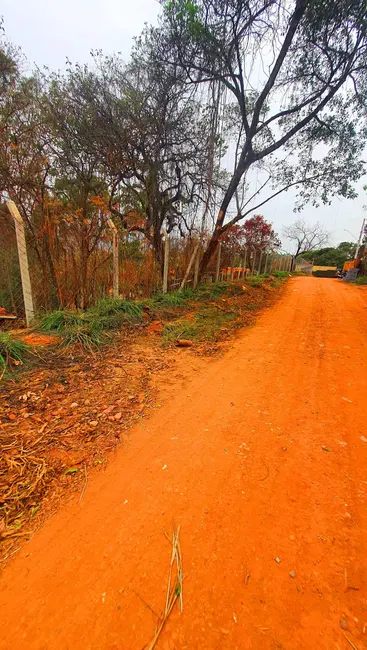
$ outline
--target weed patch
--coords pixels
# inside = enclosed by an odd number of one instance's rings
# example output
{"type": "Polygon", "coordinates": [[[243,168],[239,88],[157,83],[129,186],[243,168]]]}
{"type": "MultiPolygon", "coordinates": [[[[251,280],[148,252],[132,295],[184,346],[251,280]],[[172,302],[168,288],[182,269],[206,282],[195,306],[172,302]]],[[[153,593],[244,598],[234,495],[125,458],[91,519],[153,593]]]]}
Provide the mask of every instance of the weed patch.
{"type": "Polygon", "coordinates": [[[4,332],[0,332],[0,379],[4,376],[7,371],[13,367],[23,363],[27,355],[30,351],[30,346],[23,342],[15,339],[8,333],[4,332]]]}

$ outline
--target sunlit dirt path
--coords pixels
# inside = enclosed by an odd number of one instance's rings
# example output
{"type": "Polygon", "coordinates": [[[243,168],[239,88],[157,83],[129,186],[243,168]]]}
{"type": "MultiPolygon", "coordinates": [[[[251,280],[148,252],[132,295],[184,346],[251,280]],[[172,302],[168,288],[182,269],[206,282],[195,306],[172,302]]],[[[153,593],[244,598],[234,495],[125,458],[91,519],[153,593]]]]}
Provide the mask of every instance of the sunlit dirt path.
{"type": "Polygon", "coordinates": [[[150,608],[159,613],[164,605],[170,549],[161,529],[170,529],[172,520],[180,524],[184,571],[183,614],[174,609],[157,645],[159,650],[312,649],[351,649],[348,639],[360,650],[367,646],[367,291],[334,280],[296,277],[289,282],[280,301],[261,316],[255,326],[243,331],[222,359],[208,362],[178,394],[165,385],[163,407],[149,420],[132,430],[129,443],[120,449],[106,471],[90,478],[81,506],[76,500],[50,519],[5,570],[0,581],[1,650],[141,650],[154,634],[156,619],[150,608]]]}

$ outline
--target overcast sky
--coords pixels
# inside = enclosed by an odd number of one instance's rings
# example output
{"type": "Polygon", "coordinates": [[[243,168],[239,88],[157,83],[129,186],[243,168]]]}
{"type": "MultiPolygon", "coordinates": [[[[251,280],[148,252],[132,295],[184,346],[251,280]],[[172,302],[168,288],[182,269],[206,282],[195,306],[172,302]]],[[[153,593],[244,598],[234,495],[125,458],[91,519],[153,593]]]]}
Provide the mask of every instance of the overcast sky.
{"type": "MultiPolygon", "coordinates": [[[[160,7],[157,0],[52,0],[0,0],[0,14],[4,19],[4,25],[8,39],[21,47],[31,66],[34,62],[39,68],[45,65],[54,69],[63,69],[67,57],[72,62],[84,63],[90,61],[90,50],[101,49],[105,53],[121,52],[124,59],[128,59],[134,36],[138,36],[146,23],[156,23],[160,7]]],[[[300,216],[312,223],[319,220],[331,234],[331,242],[335,244],[353,239],[344,229],[351,231],[354,235],[358,236],[364,214],[363,206],[367,203],[367,196],[363,190],[363,185],[367,183],[366,177],[359,184],[360,196],[354,201],[334,200],[331,206],[324,206],[319,208],[305,207],[300,216]]],[[[277,232],[281,233],[283,225],[291,223],[300,215],[293,214],[294,195],[290,192],[279,197],[259,210],[267,220],[272,221],[277,232]]],[[[284,247],[289,250],[289,244],[284,240],[284,247]]]]}

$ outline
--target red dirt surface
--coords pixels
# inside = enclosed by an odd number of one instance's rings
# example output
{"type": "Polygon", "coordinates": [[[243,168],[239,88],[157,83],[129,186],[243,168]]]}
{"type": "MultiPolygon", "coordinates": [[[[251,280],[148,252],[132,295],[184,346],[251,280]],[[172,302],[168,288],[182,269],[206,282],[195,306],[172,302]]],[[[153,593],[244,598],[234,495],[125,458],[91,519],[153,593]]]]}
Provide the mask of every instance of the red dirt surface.
{"type": "Polygon", "coordinates": [[[46,347],[44,346],[56,345],[59,341],[58,337],[54,335],[53,336],[44,334],[36,333],[33,332],[21,337],[25,344],[37,347],[39,346],[46,347]]]}
{"type": "Polygon", "coordinates": [[[176,606],[157,644],[159,650],[338,649],[367,648],[367,530],[366,497],[367,492],[366,371],[367,291],[332,280],[301,277],[290,280],[280,301],[260,317],[255,327],[243,331],[223,358],[197,366],[189,350],[182,352],[181,364],[193,364],[193,372],[171,386],[160,379],[162,409],[133,429],[128,443],[120,448],[105,472],[91,476],[80,506],[77,499],[52,517],[5,569],[0,586],[1,635],[0,648],[16,650],[141,650],[154,634],[156,619],[151,610],[160,613],[164,606],[171,548],[161,529],[170,530],[173,518],[181,528],[184,578],[182,615],[176,606]]]}

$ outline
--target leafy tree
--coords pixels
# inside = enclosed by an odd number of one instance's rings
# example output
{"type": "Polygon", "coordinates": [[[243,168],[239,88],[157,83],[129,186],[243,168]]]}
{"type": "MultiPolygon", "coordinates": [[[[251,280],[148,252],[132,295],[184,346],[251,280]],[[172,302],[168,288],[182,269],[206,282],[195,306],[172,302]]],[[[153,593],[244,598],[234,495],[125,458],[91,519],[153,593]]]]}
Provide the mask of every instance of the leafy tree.
{"type": "Polygon", "coordinates": [[[272,186],[274,191],[259,202],[253,210],[293,186],[299,188],[299,206],[310,200],[316,203],[329,201],[335,194],[350,198],[355,196],[353,184],[363,173],[362,155],[366,130],[360,98],[364,91],[367,45],[365,3],[361,0],[295,0],[287,2],[244,0],[171,0],[165,5],[162,23],[155,32],[157,57],[168,66],[180,66],[186,73],[188,82],[195,85],[216,82],[233,98],[237,129],[235,168],[222,198],[213,233],[201,262],[201,272],[205,269],[221,237],[227,229],[246,216],[249,198],[236,208],[235,214],[226,222],[227,213],[239,189],[254,168],[270,169],[261,189],[272,186]]]}
{"type": "Polygon", "coordinates": [[[85,67],[77,66],[69,69],[66,76],[53,76],[50,92],[56,124],[61,120],[66,106],[69,117],[65,127],[68,131],[72,149],[92,162],[106,180],[109,198],[108,202],[111,213],[117,217],[126,230],[143,234],[152,246],[158,262],[162,261],[162,227],[169,232],[177,228],[182,234],[190,229],[187,207],[204,201],[206,181],[204,172],[207,155],[207,116],[201,105],[192,98],[175,70],[168,72],[151,64],[148,43],[138,44],[130,64],[125,66],[118,57],[103,57],[99,54],[95,55],[96,70],[92,71],[85,67]]]}
{"type": "Polygon", "coordinates": [[[15,201],[25,222],[31,251],[40,265],[44,287],[48,287],[50,298],[49,306],[57,306],[58,284],[56,271],[50,244],[48,205],[49,197],[48,185],[51,171],[49,141],[49,135],[46,131],[40,107],[40,98],[42,91],[40,80],[35,76],[26,77],[21,72],[21,68],[14,48],[8,45],[7,54],[15,52],[14,57],[2,77],[4,92],[0,100],[0,196],[2,200],[9,198],[15,201]]]}
{"type": "Polygon", "coordinates": [[[338,268],[342,268],[345,262],[354,259],[354,255],[356,247],[356,244],[352,242],[342,242],[335,248],[329,247],[304,253],[303,257],[308,260],[313,261],[314,265],[321,266],[337,266],[338,268]]]}
{"type": "Polygon", "coordinates": [[[223,250],[224,254],[223,259],[231,263],[236,253],[242,258],[254,250],[255,252],[266,253],[276,250],[281,246],[281,242],[273,229],[271,224],[266,221],[262,215],[256,215],[245,221],[243,225],[236,224],[227,229],[222,237],[223,250]]]}

